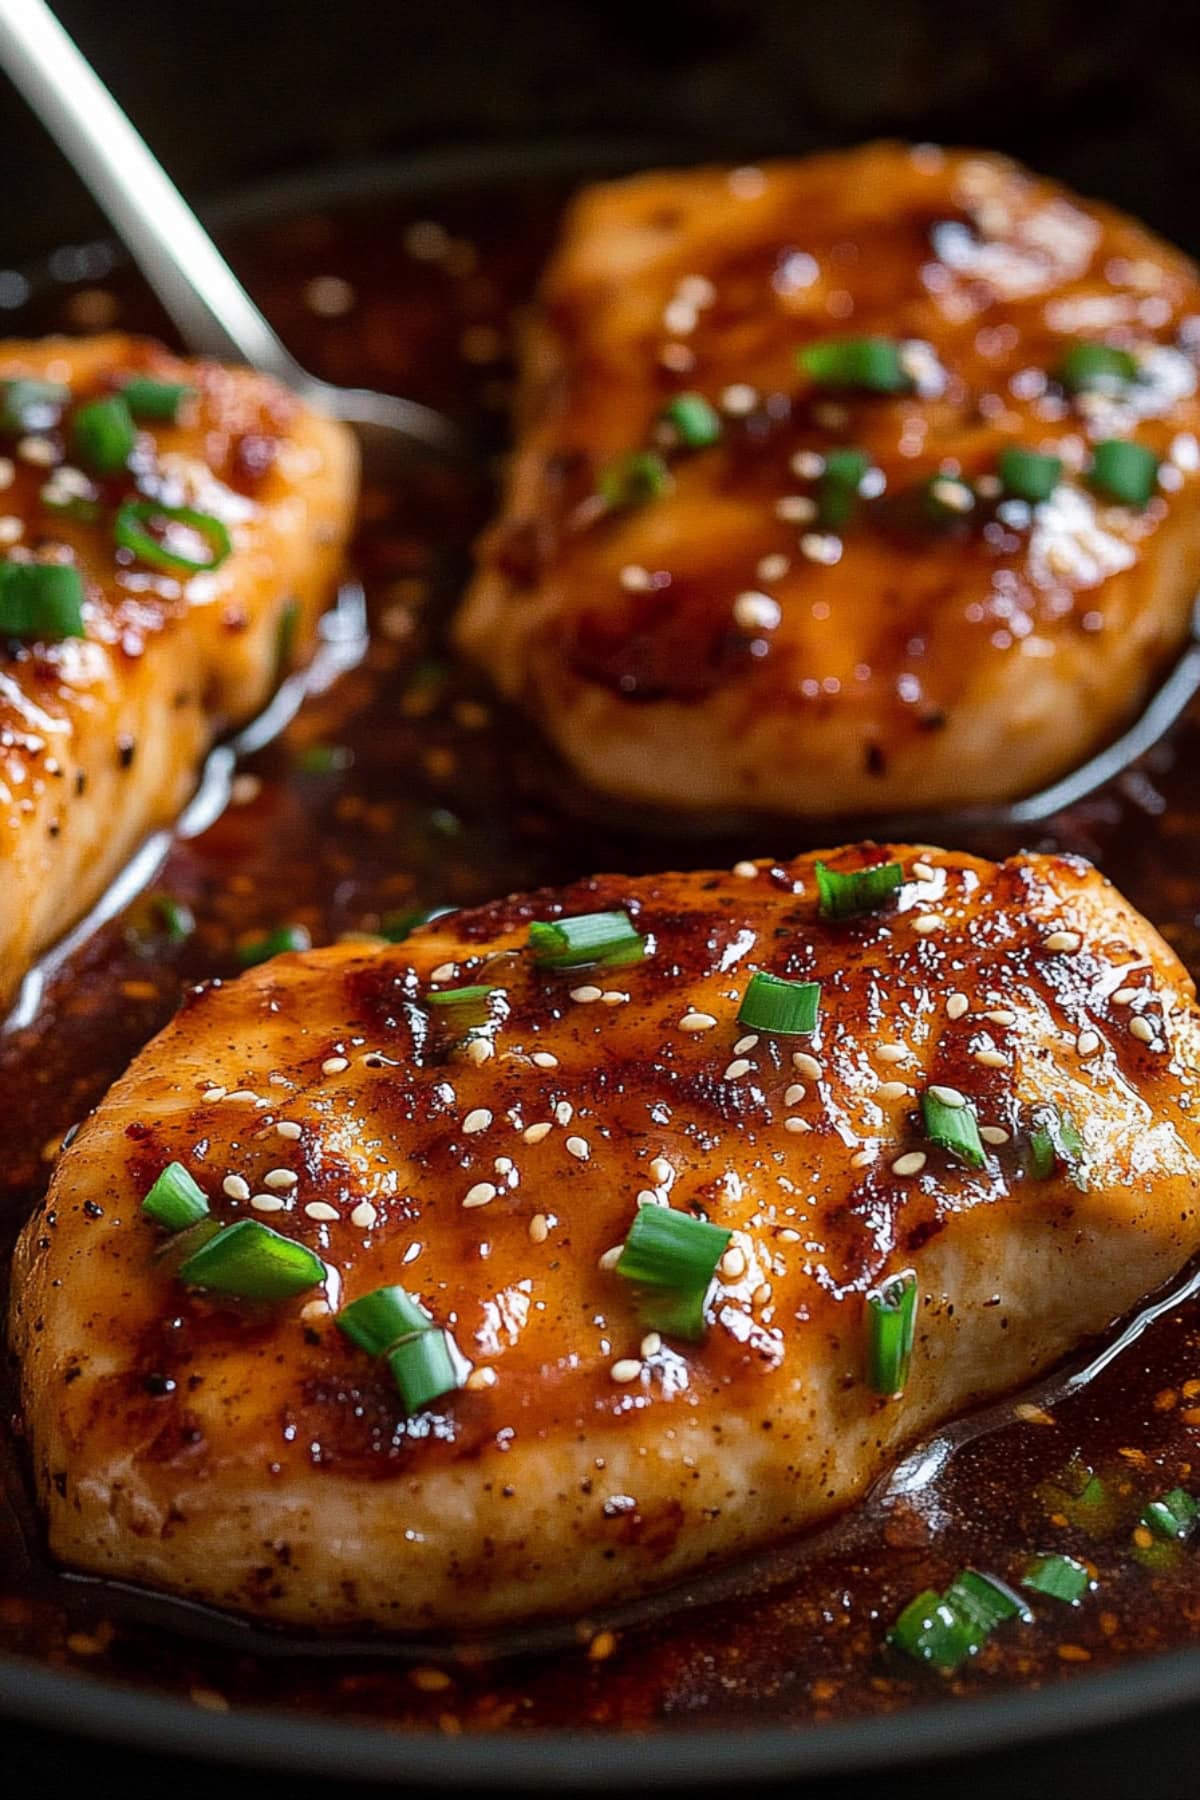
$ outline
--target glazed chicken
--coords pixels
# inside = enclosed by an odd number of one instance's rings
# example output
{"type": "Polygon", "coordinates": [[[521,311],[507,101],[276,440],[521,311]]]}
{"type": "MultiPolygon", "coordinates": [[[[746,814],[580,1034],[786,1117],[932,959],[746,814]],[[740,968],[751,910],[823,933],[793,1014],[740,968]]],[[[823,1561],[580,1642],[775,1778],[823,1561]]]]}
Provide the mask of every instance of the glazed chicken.
{"type": "Polygon", "coordinates": [[[883,144],[795,163],[650,174],[585,190],[569,213],[527,334],[516,446],[501,517],[481,543],[479,571],[457,627],[462,648],[535,718],[582,780],[603,795],[692,814],[866,815],[997,802],[1032,791],[1077,765],[1134,716],[1186,635],[1200,574],[1196,373],[1200,285],[1194,265],[1136,224],[997,157],[883,144]]]}
{"type": "Polygon", "coordinates": [[[0,345],[0,827],[0,1012],[29,964],[96,900],[147,834],[174,819],[195,783],[200,761],[216,736],[259,711],[282,674],[312,651],[318,617],[334,591],[356,492],[356,451],[346,428],[314,415],[271,380],[249,371],[178,359],[150,342],[110,334],[81,341],[58,339],[0,345]],[[33,582],[66,580],[62,608],[33,582]]]}
{"type": "Polygon", "coordinates": [[[1200,1246],[1197,1016],[1192,982],[1162,940],[1087,863],[1034,855],[997,865],[942,851],[862,845],[787,864],[741,864],[731,873],[598,878],[443,918],[399,945],[348,944],[279,958],[231,983],[199,988],[68,1144],[17,1253],[11,1323],[38,1486],[56,1555],[69,1564],[274,1620],[324,1627],[464,1628],[597,1608],[823,1519],[857,1499],[903,1446],[974,1403],[1022,1386],[1171,1278],[1200,1246]],[[172,1233],[141,1204],[173,1163],[198,1207],[172,1233]],[[391,1358],[434,1342],[442,1373],[417,1394],[391,1358]],[[362,1304],[381,1292],[401,1312],[364,1334],[362,1304]],[[907,1296],[916,1313],[911,1356],[893,1333],[907,1296]],[[278,1254],[300,1275],[271,1292],[278,1254]]]}

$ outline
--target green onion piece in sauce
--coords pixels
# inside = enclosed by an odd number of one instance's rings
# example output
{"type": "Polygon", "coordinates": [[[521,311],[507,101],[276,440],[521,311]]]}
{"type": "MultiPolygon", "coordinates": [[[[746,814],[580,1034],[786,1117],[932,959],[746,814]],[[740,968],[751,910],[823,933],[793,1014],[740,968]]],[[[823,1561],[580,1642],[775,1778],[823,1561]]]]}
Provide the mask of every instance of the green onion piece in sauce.
{"type": "Polygon", "coordinates": [[[647,503],[666,494],[672,486],[672,477],[664,459],[654,451],[634,451],[612,460],[599,471],[597,492],[612,509],[623,509],[647,503]]]}
{"type": "Polygon", "coordinates": [[[957,1574],[944,1593],[948,1604],[972,1625],[980,1648],[997,1625],[1013,1618],[1020,1618],[1027,1622],[1033,1617],[1030,1608],[1008,1585],[968,1567],[957,1574]]]}
{"type": "Polygon", "coordinates": [[[1146,1506],[1139,1522],[1161,1540],[1182,1541],[1190,1536],[1200,1512],[1200,1503],[1182,1488],[1177,1488],[1146,1506]]]}
{"type": "Polygon", "coordinates": [[[529,925],[528,945],[538,966],[553,969],[569,969],[598,964],[624,964],[641,960],[645,950],[645,942],[623,910],[566,917],[550,922],[535,921],[529,925]]]}
{"type": "Polygon", "coordinates": [[[6,561],[0,564],[0,639],[47,643],[84,635],[83,620],[84,585],[79,569],[69,564],[6,561]]]}
{"type": "Polygon", "coordinates": [[[422,1303],[400,1286],[385,1286],[361,1297],[337,1314],[336,1325],[356,1346],[374,1358],[384,1358],[409,1415],[461,1385],[466,1366],[447,1330],[437,1325],[422,1303]]]}
{"type": "Polygon", "coordinates": [[[737,1016],[738,1022],[753,1029],[780,1035],[802,1035],[814,1032],[817,1025],[821,990],[819,982],[788,980],[763,971],[756,971],[752,976],[741,1002],[737,1016]]]}
{"type": "Polygon", "coordinates": [[[59,384],[34,378],[21,377],[0,382],[0,434],[36,434],[50,430],[59,424],[63,410],[71,399],[70,390],[59,384]]]}
{"type": "Polygon", "coordinates": [[[618,1275],[644,1289],[640,1311],[643,1323],[668,1334],[694,1340],[702,1336],[705,1328],[705,1301],[715,1270],[730,1241],[731,1232],[674,1209],[651,1203],[638,1207],[615,1268],[618,1275]]]}
{"type": "Polygon", "coordinates": [[[415,1413],[461,1385],[460,1365],[456,1361],[452,1339],[443,1328],[435,1327],[419,1332],[398,1344],[385,1355],[388,1366],[408,1414],[415,1413]]]}
{"type": "Polygon", "coordinates": [[[1140,507],[1147,505],[1155,492],[1159,463],[1153,452],[1139,443],[1125,439],[1109,439],[1095,444],[1090,477],[1091,485],[1104,497],[1119,503],[1140,507]]]}
{"type": "Polygon", "coordinates": [[[967,1100],[952,1088],[935,1086],[925,1090],[921,1102],[925,1132],[931,1142],[948,1151],[972,1168],[979,1169],[985,1167],[986,1156],[980,1136],[976,1114],[967,1100]]]}
{"type": "Polygon", "coordinates": [[[893,394],[909,391],[914,384],[904,365],[902,344],[888,337],[869,336],[858,338],[832,338],[809,344],[797,352],[797,363],[817,387],[832,391],[856,391],[893,394]]]}
{"type": "Polygon", "coordinates": [[[325,1280],[325,1264],[306,1246],[275,1231],[255,1219],[246,1218],[223,1229],[183,1263],[178,1270],[179,1279],[187,1285],[235,1298],[266,1301],[285,1299],[310,1289],[325,1280]]]}
{"type": "Polygon", "coordinates": [[[178,944],[187,941],[195,932],[196,924],[194,915],[189,907],[169,894],[161,893],[150,897],[151,906],[162,925],[164,934],[169,942],[178,944]]]}
{"type": "Polygon", "coordinates": [[[1055,371],[1057,379],[1070,392],[1096,392],[1116,396],[1138,379],[1139,367],[1136,359],[1129,351],[1098,342],[1081,341],[1072,345],[1065,353],[1055,371]]]}
{"type": "Polygon", "coordinates": [[[452,908],[440,906],[426,909],[413,909],[391,912],[384,915],[380,923],[380,935],[393,944],[403,942],[422,926],[451,912],[452,908]]]}
{"type": "Polygon", "coordinates": [[[887,1635],[889,1644],[909,1656],[949,1674],[982,1649],[997,1626],[1016,1617],[1026,1622],[1033,1617],[1028,1607],[1007,1585],[968,1567],[960,1572],[942,1595],[927,1589],[906,1606],[887,1635]]]}
{"type": "Polygon", "coordinates": [[[1048,499],[1060,481],[1063,466],[1060,458],[1013,446],[1002,451],[998,460],[998,473],[1006,494],[1034,505],[1048,499]]]}
{"type": "Polygon", "coordinates": [[[1030,1591],[1045,1595],[1071,1606],[1077,1606],[1091,1585],[1091,1578],[1085,1565],[1076,1558],[1063,1554],[1053,1554],[1033,1559],[1021,1579],[1021,1585],[1030,1591]]]}
{"type": "Polygon", "coordinates": [[[159,422],[175,423],[185,402],[195,396],[195,388],[185,383],[161,381],[147,377],[135,377],[124,384],[119,392],[134,419],[159,422]]]}
{"type": "Polygon", "coordinates": [[[472,1006],[482,1006],[495,990],[492,984],[474,984],[451,989],[432,990],[424,996],[426,1005],[447,1007],[472,1006]]]}
{"type": "Polygon", "coordinates": [[[422,1304],[401,1286],[385,1286],[366,1294],[342,1309],[336,1317],[337,1326],[354,1344],[372,1356],[382,1356],[402,1339],[416,1333],[432,1329],[435,1321],[422,1304]]]}
{"type": "Polygon", "coordinates": [[[1082,1137],[1073,1119],[1056,1106],[1040,1107],[1035,1116],[1035,1125],[1030,1135],[1031,1171],[1035,1178],[1041,1180],[1049,1178],[1059,1163],[1078,1176],[1084,1157],[1084,1145],[1082,1137]]]}
{"type": "Polygon", "coordinates": [[[170,1232],[183,1231],[208,1217],[210,1209],[206,1195],[186,1169],[178,1162],[172,1162],[163,1169],[141,1202],[141,1210],[147,1217],[170,1232]]]}
{"type": "Polygon", "coordinates": [[[831,869],[818,860],[816,867],[820,916],[827,920],[841,920],[880,910],[903,884],[903,869],[897,862],[878,864],[868,868],[846,872],[831,869]]]}
{"type": "Polygon", "coordinates": [[[818,483],[817,503],[819,524],[826,530],[838,530],[849,524],[860,506],[860,488],[872,464],[868,452],[852,448],[839,448],[828,451],[824,458],[824,468],[818,483]]]}
{"type": "Polygon", "coordinates": [[[243,969],[256,966],[280,954],[293,951],[302,951],[311,948],[311,935],[303,925],[286,924],[278,927],[261,937],[244,942],[238,947],[237,958],[243,969]]]}
{"type": "Polygon", "coordinates": [[[662,422],[672,428],[680,444],[689,449],[704,449],[716,444],[721,436],[722,428],[720,416],[708,400],[698,393],[686,392],[675,396],[664,408],[660,416],[662,422]]]}
{"type": "Polygon", "coordinates": [[[914,1343],[919,1284],[915,1272],[908,1270],[891,1276],[867,1295],[868,1381],[873,1391],[882,1397],[895,1398],[903,1391],[908,1375],[914,1343]]]}
{"type": "Polygon", "coordinates": [[[88,470],[101,475],[115,475],[125,468],[137,441],[137,430],[125,399],[120,395],[112,395],[86,403],[75,414],[70,428],[74,455],[88,470]]]}
{"type": "Polygon", "coordinates": [[[156,501],[144,500],[123,502],[117,513],[114,525],[114,537],[119,547],[129,551],[150,566],[187,574],[209,571],[220,566],[232,552],[232,540],[227,526],[216,517],[185,506],[168,506],[156,501]],[[189,548],[188,539],[198,539],[206,548],[198,554],[189,548]],[[159,536],[152,530],[151,526],[159,527],[159,536]]]}

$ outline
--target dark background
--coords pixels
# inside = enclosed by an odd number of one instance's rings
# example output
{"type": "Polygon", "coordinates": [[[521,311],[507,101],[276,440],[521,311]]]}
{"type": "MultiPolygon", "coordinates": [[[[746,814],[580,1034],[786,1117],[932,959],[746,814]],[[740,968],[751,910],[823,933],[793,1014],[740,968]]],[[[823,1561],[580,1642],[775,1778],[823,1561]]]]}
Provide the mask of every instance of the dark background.
{"type": "MultiPolygon", "coordinates": [[[[374,0],[209,0],[59,0],[58,12],[188,194],[202,200],[261,177],[416,148],[625,133],[677,142],[682,154],[734,156],[795,152],[885,133],[1003,147],[1077,186],[1128,207],[1192,250],[1200,253],[1200,7],[1145,0],[1083,5],[1076,0],[1012,0],[986,7],[921,0],[555,0],[374,0]]],[[[804,1790],[817,1795],[885,1789],[894,1797],[969,1789],[978,1800],[1087,1792],[1089,1799],[1200,1793],[1200,1719],[1186,1712],[1047,1748],[991,1756],[984,1763],[804,1790]]],[[[0,1790],[163,1796],[228,1794],[301,1800],[313,1790],[301,1781],[196,1770],[73,1742],[68,1719],[57,1733],[0,1729],[0,1790]]],[[[0,272],[39,252],[101,233],[102,222],[50,143],[0,77],[0,272]]]]}

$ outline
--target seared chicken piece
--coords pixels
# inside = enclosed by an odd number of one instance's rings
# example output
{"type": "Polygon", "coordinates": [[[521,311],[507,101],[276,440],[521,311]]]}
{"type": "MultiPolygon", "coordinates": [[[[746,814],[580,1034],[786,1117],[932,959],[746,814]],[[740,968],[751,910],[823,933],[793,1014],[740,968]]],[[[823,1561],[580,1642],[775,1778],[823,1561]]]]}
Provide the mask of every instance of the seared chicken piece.
{"type": "Polygon", "coordinates": [[[17,1254],[11,1324],[36,1472],[54,1552],[67,1563],[260,1616],[317,1626],[466,1627],[597,1607],[818,1521],[855,1500],[904,1445],[964,1408],[1027,1382],[1173,1275],[1200,1245],[1195,990],[1170,949],[1091,867],[1075,859],[1026,856],[999,866],[939,851],[863,846],[826,858],[841,876],[897,858],[904,883],[872,911],[840,921],[820,918],[814,859],[720,873],[597,879],[451,916],[399,946],[344,945],[279,958],[233,983],[199,990],[117,1084],[65,1153],[17,1254]],[[139,1209],[161,1169],[181,1162],[223,1224],[258,1220],[316,1253],[319,1284],[276,1301],[221,1298],[180,1278],[181,1253],[139,1209]],[[726,1230],[698,1341],[672,1334],[661,1291],[638,1289],[613,1262],[634,1221],[662,1207],[726,1230]],[[395,1283],[455,1340],[461,1388],[409,1411],[383,1360],[348,1339],[329,1314],[395,1283]],[[529,925],[623,909],[644,941],[644,961],[548,968],[527,947],[529,925]],[[872,1391],[872,1289],[913,1270],[920,1300],[911,1366],[880,1377],[899,1398],[872,1391]],[[791,1037],[738,1023],[752,971],[822,984],[815,1030],[791,1037]],[[973,1163],[940,1146],[948,1110],[978,1149],[973,1163]],[[465,1002],[434,999],[464,986],[492,990],[465,1002]]]}
{"type": "Polygon", "coordinates": [[[1131,221],[996,157],[884,145],[764,168],[657,173],[585,190],[570,212],[528,335],[516,446],[502,517],[482,542],[480,570],[458,625],[461,646],[537,719],[570,765],[603,794],[696,813],[711,809],[821,816],[1004,801],[1068,771],[1132,717],[1185,635],[1200,574],[1196,370],[1200,285],[1194,265],[1131,221]],[[1008,456],[1013,449],[1060,459],[1061,466],[1008,456]],[[1127,438],[1142,450],[1096,449],[1127,438]]]}
{"type": "Polygon", "coordinates": [[[249,371],[178,359],[150,342],[112,335],[0,345],[0,475],[4,533],[0,574],[0,1011],[27,966],[93,903],[144,837],[176,816],[216,735],[260,710],[281,673],[312,650],[318,616],[333,593],[356,493],[356,448],[345,428],[316,416],[271,380],[249,371]],[[14,563],[67,563],[82,578],[82,614],[74,601],[76,635],[59,636],[23,614],[29,589],[14,585],[14,563]],[[91,405],[123,395],[130,382],[128,412],[91,405]],[[157,506],[189,509],[193,519],[166,520],[157,506]],[[156,503],[131,514],[126,503],[156,503]]]}

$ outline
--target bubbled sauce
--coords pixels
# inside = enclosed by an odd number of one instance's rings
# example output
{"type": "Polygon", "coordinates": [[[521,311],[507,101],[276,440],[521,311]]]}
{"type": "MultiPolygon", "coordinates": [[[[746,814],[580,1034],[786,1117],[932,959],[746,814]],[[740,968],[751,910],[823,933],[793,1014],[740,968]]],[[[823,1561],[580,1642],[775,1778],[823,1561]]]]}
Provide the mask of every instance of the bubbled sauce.
{"type": "MultiPolygon", "coordinates": [[[[685,1609],[674,1596],[632,1622],[580,1621],[574,1652],[493,1654],[505,1646],[321,1647],[236,1626],[162,1600],[63,1577],[44,1560],[14,1428],[7,1465],[9,1508],[0,1515],[0,1642],[40,1661],[193,1697],[197,1706],[267,1705],[455,1731],[586,1723],[611,1728],[703,1722],[796,1722],[917,1705],[950,1689],[967,1694],[1040,1683],[1200,1639],[1200,1567],[1189,1552],[1149,1569],[1132,1552],[1129,1525],[1147,1499],[1177,1483],[1196,1485],[1200,1314],[1190,1301],[1167,1313],[1084,1388],[1022,1418],[1003,1408],[992,1428],[962,1445],[925,1491],[868,1508],[812,1545],[784,1548],[685,1609]],[[1011,1579],[1032,1549],[1081,1553],[1096,1566],[1097,1594],[1075,1613],[1040,1609],[1032,1627],[996,1634],[983,1655],[949,1683],[896,1661],[881,1649],[885,1625],[919,1588],[942,1585],[966,1561],[1011,1579]],[[1096,1539],[1038,1495],[1076,1457],[1107,1475],[1120,1516],[1096,1539]]],[[[616,826],[574,823],[544,749],[444,656],[444,611],[458,590],[480,503],[440,476],[405,496],[366,495],[357,550],[375,630],[365,663],[308,704],[281,740],[247,762],[231,808],[200,838],[177,844],[153,885],[191,907],[197,930],[182,946],[167,942],[140,904],[99,932],[52,981],[33,1024],[0,1041],[7,1104],[0,1125],[6,1239],[12,1238],[44,1187],[57,1145],[200,978],[237,972],[239,944],[286,919],[327,943],[415,905],[483,903],[502,893],[585,877],[597,868],[636,871],[796,851],[798,831],[764,826],[754,842],[653,842],[616,826]]],[[[297,353],[327,378],[394,387],[495,425],[507,400],[509,309],[527,294],[556,217],[558,196],[531,189],[438,203],[432,218],[392,205],[291,219],[234,242],[236,261],[297,353]]],[[[968,847],[988,856],[1049,847],[1092,856],[1196,971],[1200,966],[1200,814],[1191,773],[1200,754],[1200,714],[1194,708],[1169,741],[1098,795],[1036,832],[977,828],[968,847]]],[[[13,328],[34,331],[112,323],[162,329],[148,299],[124,281],[65,293],[49,289],[13,328]]]]}

